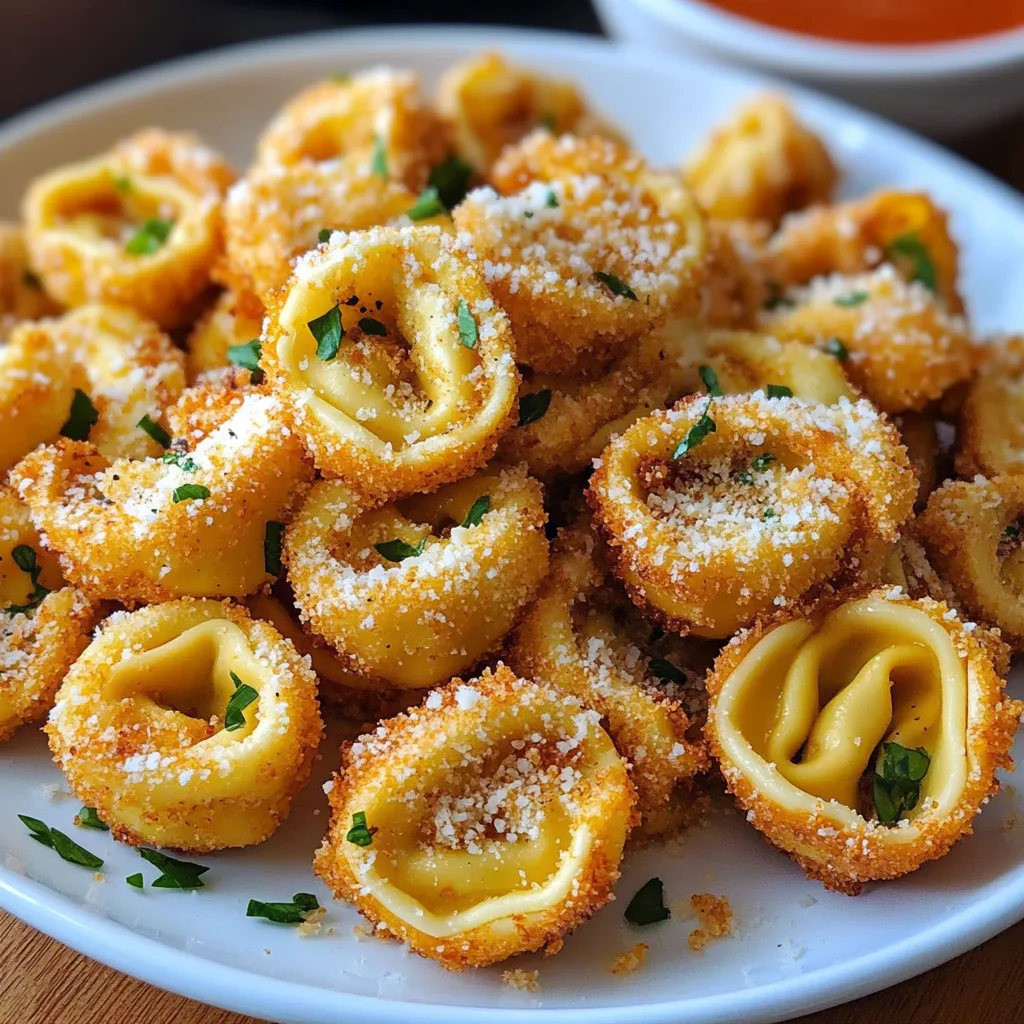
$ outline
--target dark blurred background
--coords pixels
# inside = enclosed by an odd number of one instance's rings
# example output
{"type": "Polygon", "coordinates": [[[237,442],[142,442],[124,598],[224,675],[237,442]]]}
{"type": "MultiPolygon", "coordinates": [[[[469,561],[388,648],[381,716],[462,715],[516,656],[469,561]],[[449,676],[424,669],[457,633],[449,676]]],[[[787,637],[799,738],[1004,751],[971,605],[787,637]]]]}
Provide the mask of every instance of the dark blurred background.
{"type": "MultiPolygon", "coordinates": [[[[257,38],[363,25],[419,22],[480,23],[516,25],[586,32],[600,31],[588,0],[499,0],[429,4],[407,0],[376,0],[360,3],[324,0],[0,0],[0,120],[46,99],[113,75],[185,54],[257,38]]],[[[500,42],[500,28],[496,28],[496,42],[500,42]]]]}

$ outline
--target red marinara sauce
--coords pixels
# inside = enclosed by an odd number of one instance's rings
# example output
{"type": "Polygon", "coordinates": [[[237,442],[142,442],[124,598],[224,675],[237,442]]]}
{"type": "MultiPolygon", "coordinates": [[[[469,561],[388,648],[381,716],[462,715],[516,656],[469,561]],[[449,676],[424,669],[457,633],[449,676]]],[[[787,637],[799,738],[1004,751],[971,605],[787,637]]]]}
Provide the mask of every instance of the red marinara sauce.
{"type": "Polygon", "coordinates": [[[705,2],[734,14],[787,31],[841,41],[866,44],[903,45],[936,43],[967,39],[1001,32],[1024,26],[1024,0],[842,0],[705,0],[705,2]]]}

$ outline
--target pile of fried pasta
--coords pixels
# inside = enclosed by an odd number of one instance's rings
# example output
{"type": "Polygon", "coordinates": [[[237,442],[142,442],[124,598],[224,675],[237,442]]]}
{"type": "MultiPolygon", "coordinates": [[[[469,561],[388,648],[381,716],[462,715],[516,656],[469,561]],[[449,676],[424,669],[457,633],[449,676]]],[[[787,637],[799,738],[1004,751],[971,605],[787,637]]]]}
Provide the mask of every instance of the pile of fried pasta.
{"type": "MultiPolygon", "coordinates": [[[[723,782],[753,827],[829,888],[852,894],[946,854],[997,788],[1023,706],[1003,693],[1010,651],[1024,642],[1024,340],[974,337],[957,287],[958,253],[943,212],[924,194],[888,190],[839,203],[836,170],[823,144],[778,96],[753,97],[678,167],[653,169],[565,83],[484,53],[449,69],[431,100],[414,74],[381,68],[319,82],[285,104],[258,139],[255,161],[242,178],[195,136],[151,128],[31,182],[20,223],[0,233],[0,604],[0,740],[39,718],[71,790],[120,841],[194,853],[259,844],[283,825],[321,750],[323,708],[359,724],[328,789],[332,816],[314,870],[386,936],[454,970],[561,945],[564,936],[610,900],[624,854],[693,825],[723,782]]],[[[626,917],[641,926],[668,913],[632,903],[626,917]]]]}

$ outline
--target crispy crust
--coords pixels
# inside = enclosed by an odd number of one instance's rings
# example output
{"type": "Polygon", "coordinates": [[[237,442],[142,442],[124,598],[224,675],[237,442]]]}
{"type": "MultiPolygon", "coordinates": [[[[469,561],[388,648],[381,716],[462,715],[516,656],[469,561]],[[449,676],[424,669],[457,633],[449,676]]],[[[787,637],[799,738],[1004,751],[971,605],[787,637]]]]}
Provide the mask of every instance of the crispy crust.
{"type": "MultiPolygon", "coordinates": [[[[314,862],[315,870],[339,898],[354,904],[376,926],[376,933],[408,942],[413,951],[436,960],[449,970],[490,965],[515,954],[544,948],[549,954],[557,951],[566,935],[610,900],[625,842],[635,819],[635,795],[624,764],[599,724],[572,698],[518,678],[501,664],[468,684],[456,678],[423,705],[380,725],[375,732],[343,747],[341,769],[330,788],[331,826],[314,862]],[[418,809],[427,828],[433,825],[431,795],[422,791],[436,780],[459,783],[467,794],[479,788],[496,801],[497,814],[506,810],[495,776],[504,751],[515,738],[519,755],[528,765],[535,749],[542,764],[578,773],[566,805],[571,845],[584,844],[580,850],[557,857],[558,873],[537,878],[549,898],[527,911],[498,912],[471,927],[460,926],[454,911],[444,914],[445,935],[437,936],[436,919],[415,898],[409,913],[398,913],[391,893],[401,884],[389,881],[409,853],[391,833],[400,825],[386,817],[389,807],[405,799],[403,818],[418,809]],[[379,826],[368,849],[345,841],[356,811],[364,811],[369,827],[379,826]],[[555,880],[567,864],[571,878],[555,880]]],[[[447,879],[450,886],[473,893],[472,867],[468,864],[461,877],[447,879]]],[[[503,832],[481,832],[483,849],[493,846],[500,862],[505,856],[493,837],[503,832]]],[[[435,876],[432,892],[425,883],[415,890],[423,899],[442,895],[437,889],[445,879],[435,876]]],[[[540,785],[554,807],[561,799],[540,785]]],[[[505,843],[503,847],[515,852],[517,843],[505,843]]],[[[540,825],[540,834],[558,825],[540,825]]]]}
{"type": "MultiPolygon", "coordinates": [[[[788,809],[757,788],[724,746],[720,703],[724,686],[755,646],[783,623],[760,623],[725,647],[708,679],[709,709],[707,736],[728,787],[750,822],[772,843],[790,854],[810,878],[820,880],[826,887],[852,896],[860,892],[865,882],[895,878],[911,872],[925,862],[943,857],[959,840],[973,831],[972,820],[999,787],[995,771],[1013,767],[1009,752],[1024,703],[1006,698],[1003,693],[1008,660],[1004,645],[982,628],[970,630],[943,604],[927,599],[914,601],[877,590],[871,599],[898,606],[910,606],[923,612],[949,634],[968,673],[966,750],[968,762],[965,784],[952,812],[941,818],[924,806],[912,820],[920,833],[912,842],[897,842],[891,837],[903,829],[883,827],[858,815],[847,825],[831,816],[824,801],[819,800],[814,816],[788,809]]],[[[837,604],[822,606],[813,616],[816,622],[837,604]]]]}
{"type": "Polygon", "coordinates": [[[749,396],[711,399],[702,394],[684,398],[671,411],[655,413],[633,426],[607,447],[586,491],[598,530],[607,543],[612,566],[639,607],[673,631],[723,638],[761,616],[778,616],[827,592],[876,584],[888,550],[912,509],[915,479],[894,427],[867,402],[842,399],[833,407],[811,405],[791,397],[767,399],[761,391],[749,396]],[[673,450],[707,412],[718,428],[680,460],[672,460],[673,450]],[[761,476],[742,481],[736,471],[748,469],[760,451],[774,457],[761,476]]]}
{"type": "MultiPolygon", "coordinates": [[[[688,698],[679,685],[660,683],[648,667],[650,658],[636,648],[635,637],[605,611],[611,579],[585,515],[559,533],[549,574],[538,597],[516,631],[507,659],[517,672],[577,697],[584,705],[599,712],[618,751],[630,763],[630,775],[637,791],[637,810],[641,819],[632,839],[647,841],[677,832],[692,819],[695,777],[711,766],[703,740],[691,736],[691,723],[680,700],[688,698]],[[594,611],[598,617],[593,631],[577,629],[577,618],[594,611]]],[[[679,657],[685,646],[667,635],[662,646],[678,670],[687,671],[691,666],[679,657]]]]}
{"type": "Polygon", "coordinates": [[[315,678],[307,660],[268,624],[252,620],[245,610],[228,602],[188,599],[112,615],[68,673],[46,728],[52,752],[77,797],[94,809],[119,841],[134,845],[148,843],[196,853],[256,844],[270,837],[288,815],[293,798],[307,782],[322,734],[315,678]],[[175,655],[161,687],[146,690],[161,669],[150,666],[137,678],[131,677],[132,662],[174,641],[189,630],[212,624],[229,635],[216,634],[175,655]],[[213,676],[228,674],[221,659],[259,694],[258,702],[241,729],[225,732],[222,706],[224,683],[213,676]],[[199,691],[184,689],[177,697],[174,679],[189,679],[187,668],[203,675],[199,691]],[[209,705],[213,721],[190,706],[193,700],[209,705]]]}

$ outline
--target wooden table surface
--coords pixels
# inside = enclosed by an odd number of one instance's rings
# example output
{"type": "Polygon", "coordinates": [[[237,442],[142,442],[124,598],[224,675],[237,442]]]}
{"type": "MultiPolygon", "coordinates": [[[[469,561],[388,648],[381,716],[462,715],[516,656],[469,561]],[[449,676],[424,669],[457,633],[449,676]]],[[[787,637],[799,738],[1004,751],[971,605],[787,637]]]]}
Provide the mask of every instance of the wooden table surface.
{"type": "MultiPolygon", "coordinates": [[[[256,1024],[255,1020],[205,1006],[155,989],[97,964],[0,912],[0,1024],[256,1024]]],[[[1024,1019],[1024,922],[957,960],[895,987],[847,1005],[801,1018],[797,1024],[956,1024],[983,1020],[987,1024],[1020,1024],[1024,1019]]],[[[1011,123],[955,145],[955,150],[1024,191],[1024,119],[1011,123]]]]}

